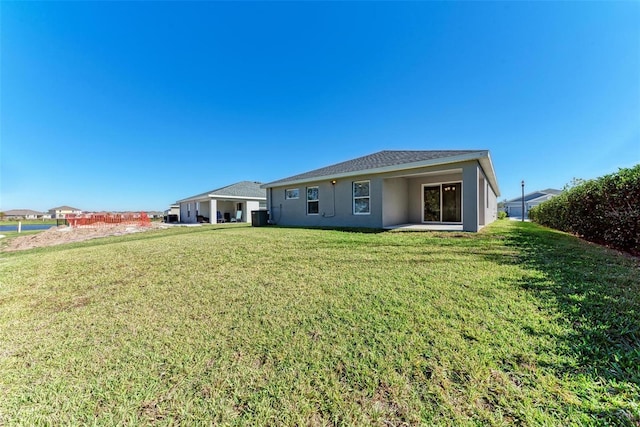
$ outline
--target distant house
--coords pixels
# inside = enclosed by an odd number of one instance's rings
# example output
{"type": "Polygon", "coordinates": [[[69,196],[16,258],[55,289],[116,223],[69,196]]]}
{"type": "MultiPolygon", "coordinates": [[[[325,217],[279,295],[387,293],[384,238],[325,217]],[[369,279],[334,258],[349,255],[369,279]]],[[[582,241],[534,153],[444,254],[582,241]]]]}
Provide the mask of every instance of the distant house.
{"type": "Polygon", "coordinates": [[[168,209],[164,211],[164,221],[169,223],[172,222],[179,222],[180,209],[180,205],[178,204],[173,204],[168,209]]]}
{"type": "Polygon", "coordinates": [[[71,214],[78,215],[83,213],[83,211],[79,209],[73,207],[67,206],[60,206],[53,208],[49,209],[49,213],[53,219],[64,219],[67,214],[71,214]]]}
{"type": "Polygon", "coordinates": [[[393,228],[400,225],[424,224],[474,232],[497,218],[497,197],[500,193],[489,153],[485,150],[450,150],[446,151],[383,151],[268,183],[261,186],[266,189],[271,222],[281,225],[306,226],[393,228]]]}
{"type": "MultiPolygon", "coordinates": [[[[560,194],[562,190],[550,189],[535,191],[524,196],[525,218],[528,218],[528,214],[531,208],[560,194]]],[[[511,199],[504,202],[504,210],[509,217],[513,217],[522,218],[522,197],[511,199]]]]}
{"type": "Polygon", "coordinates": [[[146,213],[149,219],[156,219],[164,217],[163,216],[163,212],[159,211],[147,211],[146,213]]]}
{"type": "Polygon", "coordinates": [[[9,210],[4,212],[4,217],[7,219],[42,219],[44,214],[45,213],[27,209],[16,209],[14,210],[9,210]]]}
{"type": "Polygon", "coordinates": [[[179,207],[179,219],[181,223],[191,223],[204,222],[208,223],[231,222],[251,222],[251,212],[266,207],[266,191],[260,187],[261,183],[250,181],[243,181],[237,183],[185,198],[176,202],[179,207]]]}

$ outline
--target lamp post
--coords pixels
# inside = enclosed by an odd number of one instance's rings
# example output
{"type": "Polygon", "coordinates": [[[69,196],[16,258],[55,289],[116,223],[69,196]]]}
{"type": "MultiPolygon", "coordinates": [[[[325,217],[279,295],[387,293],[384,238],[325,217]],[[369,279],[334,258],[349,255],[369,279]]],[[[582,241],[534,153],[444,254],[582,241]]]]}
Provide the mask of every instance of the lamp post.
{"type": "Polygon", "coordinates": [[[524,180],[521,181],[522,195],[522,214],[521,221],[524,222],[525,213],[525,209],[524,190],[524,184],[525,186],[524,180]]]}

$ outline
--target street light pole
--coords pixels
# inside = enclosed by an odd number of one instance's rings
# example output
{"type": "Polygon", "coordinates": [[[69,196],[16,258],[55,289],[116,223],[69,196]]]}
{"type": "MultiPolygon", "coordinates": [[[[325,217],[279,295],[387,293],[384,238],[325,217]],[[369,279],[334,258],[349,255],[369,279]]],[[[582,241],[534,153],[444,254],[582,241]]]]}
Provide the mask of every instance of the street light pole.
{"type": "Polygon", "coordinates": [[[525,210],[524,190],[524,184],[525,186],[524,180],[521,181],[522,195],[522,214],[521,221],[524,222],[525,210]]]}

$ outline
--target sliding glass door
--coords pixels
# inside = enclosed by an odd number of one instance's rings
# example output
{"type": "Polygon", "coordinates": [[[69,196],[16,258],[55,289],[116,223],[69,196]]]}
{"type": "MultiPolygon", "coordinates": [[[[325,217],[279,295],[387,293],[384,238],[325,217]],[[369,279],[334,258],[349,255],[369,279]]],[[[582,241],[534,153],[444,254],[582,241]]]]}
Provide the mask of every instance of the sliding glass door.
{"type": "Polygon", "coordinates": [[[462,185],[459,181],[458,183],[451,183],[432,185],[423,185],[423,222],[462,222],[462,185]]]}
{"type": "Polygon", "coordinates": [[[441,212],[440,205],[441,207],[441,200],[440,192],[441,188],[438,184],[438,186],[424,186],[424,203],[423,222],[440,222],[441,212]]]}

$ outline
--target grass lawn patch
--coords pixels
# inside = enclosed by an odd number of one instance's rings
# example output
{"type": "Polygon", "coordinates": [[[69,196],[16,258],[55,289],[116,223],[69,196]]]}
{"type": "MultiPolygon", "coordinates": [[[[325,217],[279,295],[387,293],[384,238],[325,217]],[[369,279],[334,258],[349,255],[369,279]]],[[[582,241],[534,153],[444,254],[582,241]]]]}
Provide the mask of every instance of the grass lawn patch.
{"type": "Polygon", "coordinates": [[[214,225],[194,228],[178,227],[0,255],[0,425],[69,424],[369,425],[637,425],[640,421],[640,268],[638,260],[529,223],[498,221],[479,233],[389,232],[373,233],[327,230],[214,225]]]}

